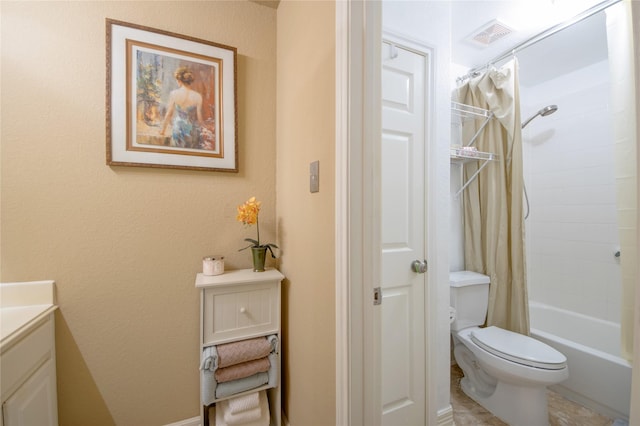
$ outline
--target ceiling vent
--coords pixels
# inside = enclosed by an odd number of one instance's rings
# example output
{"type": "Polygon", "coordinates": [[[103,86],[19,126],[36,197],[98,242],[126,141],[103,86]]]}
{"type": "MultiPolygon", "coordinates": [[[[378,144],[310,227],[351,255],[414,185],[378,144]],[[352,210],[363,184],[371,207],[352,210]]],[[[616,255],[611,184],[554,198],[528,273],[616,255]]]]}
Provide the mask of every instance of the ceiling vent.
{"type": "Polygon", "coordinates": [[[479,29],[470,36],[469,39],[476,44],[482,47],[486,47],[496,41],[501,39],[509,34],[513,32],[513,30],[498,20],[493,20],[479,29]]]}

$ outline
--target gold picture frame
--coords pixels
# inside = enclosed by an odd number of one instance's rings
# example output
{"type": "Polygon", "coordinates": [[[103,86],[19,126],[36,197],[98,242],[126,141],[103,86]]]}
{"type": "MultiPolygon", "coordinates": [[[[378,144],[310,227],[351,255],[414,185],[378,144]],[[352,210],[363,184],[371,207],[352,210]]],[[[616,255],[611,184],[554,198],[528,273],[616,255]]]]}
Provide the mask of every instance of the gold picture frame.
{"type": "Polygon", "coordinates": [[[237,52],[236,48],[169,32],[115,20],[106,19],[107,81],[106,125],[107,141],[107,165],[153,167],[238,172],[237,125],[237,52]]]}

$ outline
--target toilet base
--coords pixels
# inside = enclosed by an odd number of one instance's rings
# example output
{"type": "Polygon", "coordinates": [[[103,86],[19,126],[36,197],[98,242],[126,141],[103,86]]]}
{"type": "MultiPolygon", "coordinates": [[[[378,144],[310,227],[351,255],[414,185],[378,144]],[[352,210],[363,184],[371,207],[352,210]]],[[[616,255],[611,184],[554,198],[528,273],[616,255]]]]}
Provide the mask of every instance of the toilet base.
{"type": "MultiPolygon", "coordinates": [[[[526,380],[522,377],[514,376],[514,371],[508,369],[514,367],[506,362],[502,369],[487,365],[483,367],[483,363],[464,343],[473,344],[460,338],[461,334],[454,337],[454,356],[457,363],[465,375],[461,381],[461,386],[464,393],[499,418],[513,426],[543,426],[549,424],[548,411],[547,385],[555,382],[535,382],[531,380],[526,380]]],[[[558,371],[558,382],[566,375],[568,371],[558,371]]],[[[478,353],[485,354],[482,350],[478,348],[478,353]]]]}
{"type": "Polygon", "coordinates": [[[544,426],[549,424],[548,409],[548,404],[546,387],[524,387],[498,381],[494,392],[489,397],[483,397],[473,390],[471,385],[469,379],[465,377],[461,381],[461,387],[464,393],[500,419],[513,426],[528,425],[544,426]]]}

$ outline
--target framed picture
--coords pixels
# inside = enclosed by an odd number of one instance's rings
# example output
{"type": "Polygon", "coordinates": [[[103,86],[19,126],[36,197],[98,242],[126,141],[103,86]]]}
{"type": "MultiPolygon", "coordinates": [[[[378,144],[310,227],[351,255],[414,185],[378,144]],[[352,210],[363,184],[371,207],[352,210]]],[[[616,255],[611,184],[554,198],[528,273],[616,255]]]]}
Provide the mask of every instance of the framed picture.
{"type": "Polygon", "coordinates": [[[106,23],[107,57],[107,164],[112,165],[190,169],[238,172],[236,82],[236,48],[155,29],[108,19],[106,23]]]}

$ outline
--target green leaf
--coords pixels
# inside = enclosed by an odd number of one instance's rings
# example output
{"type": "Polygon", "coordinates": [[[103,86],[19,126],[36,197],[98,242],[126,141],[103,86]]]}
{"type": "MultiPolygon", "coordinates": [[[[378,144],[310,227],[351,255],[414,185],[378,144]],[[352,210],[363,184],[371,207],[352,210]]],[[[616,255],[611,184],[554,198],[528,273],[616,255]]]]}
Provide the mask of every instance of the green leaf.
{"type": "Polygon", "coordinates": [[[272,258],[274,258],[275,260],[276,257],[272,249],[272,247],[278,248],[277,247],[277,246],[273,244],[267,244],[265,245],[267,249],[270,253],[272,258]]]}

